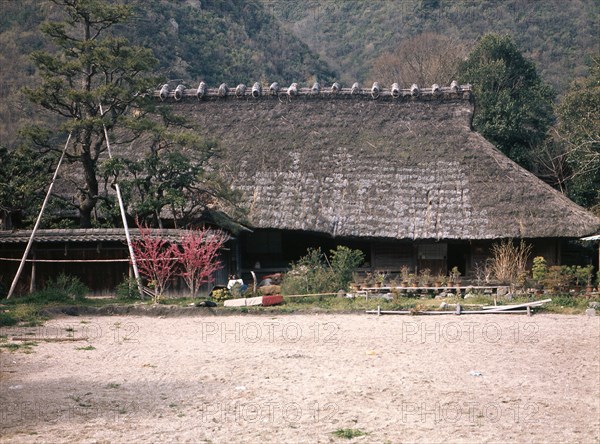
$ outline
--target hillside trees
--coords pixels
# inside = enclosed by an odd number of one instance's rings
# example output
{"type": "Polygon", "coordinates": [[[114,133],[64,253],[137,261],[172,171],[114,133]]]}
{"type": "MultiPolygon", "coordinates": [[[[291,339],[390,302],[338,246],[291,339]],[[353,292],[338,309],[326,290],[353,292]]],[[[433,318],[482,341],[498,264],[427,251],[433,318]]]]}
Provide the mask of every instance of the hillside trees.
{"type": "Polygon", "coordinates": [[[600,203],[600,63],[600,53],[591,59],[590,75],[573,83],[569,91],[565,94],[557,108],[558,123],[555,131],[557,143],[562,144],[569,171],[568,195],[576,202],[587,207],[597,207],[600,203]]]}
{"type": "Polygon", "coordinates": [[[0,229],[13,229],[13,224],[18,225],[21,220],[31,215],[26,212],[33,205],[40,204],[43,197],[43,191],[47,185],[46,181],[49,173],[48,167],[51,156],[39,153],[26,147],[20,147],[12,152],[0,146],[0,229]]]}
{"type": "Polygon", "coordinates": [[[510,37],[493,34],[488,34],[481,38],[460,69],[460,80],[464,83],[471,83],[476,101],[473,125],[476,130],[493,143],[506,155],[530,170],[532,166],[532,151],[544,141],[548,130],[553,122],[552,100],[554,95],[551,87],[542,81],[536,70],[535,65],[523,56],[510,37]]]}
{"type": "Polygon", "coordinates": [[[466,46],[457,39],[450,38],[436,33],[427,32],[403,41],[395,51],[384,53],[375,59],[370,74],[371,80],[381,82],[386,86],[396,82],[405,87],[409,87],[414,83],[422,87],[437,83],[441,85],[448,85],[457,77],[459,65],[466,57],[467,53],[466,46]]]}

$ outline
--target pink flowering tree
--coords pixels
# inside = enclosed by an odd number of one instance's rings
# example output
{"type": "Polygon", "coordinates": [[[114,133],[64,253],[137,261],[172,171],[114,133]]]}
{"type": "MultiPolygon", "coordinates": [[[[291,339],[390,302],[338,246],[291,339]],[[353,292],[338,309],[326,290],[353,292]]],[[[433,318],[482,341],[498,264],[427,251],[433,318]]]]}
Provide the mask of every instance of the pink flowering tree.
{"type": "Polygon", "coordinates": [[[149,286],[154,288],[153,301],[156,303],[163,295],[171,279],[175,275],[177,268],[177,261],[179,250],[146,226],[143,226],[136,222],[140,233],[139,239],[132,240],[132,245],[140,274],[148,280],[149,286]]]}
{"type": "Polygon", "coordinates": [[[177,253],[179,268],[177,274],[183,278],[189,288],[192,297],[196,297],[201,285],[212,281],[214,273],[224,266],[219,259],[219,251],[230,237],[220,230],[211,230],[204,228],[200,229],[189,230],[186,235],[182,238],[177,253]]]}

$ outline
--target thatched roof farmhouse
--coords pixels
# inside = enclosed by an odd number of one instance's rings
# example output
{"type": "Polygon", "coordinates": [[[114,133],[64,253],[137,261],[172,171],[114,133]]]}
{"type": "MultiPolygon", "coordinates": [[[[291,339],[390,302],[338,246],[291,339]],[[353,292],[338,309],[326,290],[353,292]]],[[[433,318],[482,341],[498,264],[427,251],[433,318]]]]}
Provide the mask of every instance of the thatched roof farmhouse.
{"type": "Polygon", "coordinates": [[[560,262],[564,241],[596,232],[600,223],[598,219],[509,159],[470,127],[474,104],[470,88],[453,83],[452,87],[402,90],[395,85],[389,90],[376,85],[371,89],[328,87],[299,88],[294,84],[288,88],[229,88],[209,89],[202,83],[198,89],[164,88],[155,95],[198,125],[205,137],[217,141],[227,152],[219,168],[231,178],[232,187],[243,191],[254,233],[241,238],[241,269],[247,269],[259,264],[274,269],[284,266],[307,246],[351,243],[366,251],[371,268],[398,269],[402,264],[428,266],[444,270],[456,265],[465,273],[479,257],[485,257],[491,241],[506,238],[524,238],[535,244],[536,254],[543,254],[551,261],[560,262]]]}
{"type": "MultiPolygon", "coordinates": [[[[489,256],[490,245],[501,238],[525,239],[534,246],[533,255],[542,255],[552,264],[573,260],[569,241],[598,232],[600,221],[503,155],[470,127],[474,104],[469,86],[400,89],[394,84],[389,90],[376,85],[371,88],[341,88],[338,84],[328,87],[299,88],[296,84],[281,89],[278,85],[211,89],[202,82],[198,88],[164,87],[155,93],[156,99],[194,122],[206,139],[217,141],[224,154],[214,165],[243,196],[243,204],[247,207],[249,231],[237,230],[224,257],[226,265],[221,281],[232,271],[247,277],[252,269],[260,275],[286,269],[290,262],[305,254],[308,247],[321,247],[325,252],[340,244],[361,249],[368,260],[363,269],[396,272],[403,266],[446,273],[456,265],[464,276],[489,256]]],[[[39,263],[36,271],[30,265],[25,274],[42,279],[67,267],[71,274],[75,272],[98,293],[111,292],[128,272],[123,230],[51,230],[39,234],[35,254],[39,263]]],[[[0,249],[6,276],[13,275],[29,233],[0,233],[0,249]]]]}

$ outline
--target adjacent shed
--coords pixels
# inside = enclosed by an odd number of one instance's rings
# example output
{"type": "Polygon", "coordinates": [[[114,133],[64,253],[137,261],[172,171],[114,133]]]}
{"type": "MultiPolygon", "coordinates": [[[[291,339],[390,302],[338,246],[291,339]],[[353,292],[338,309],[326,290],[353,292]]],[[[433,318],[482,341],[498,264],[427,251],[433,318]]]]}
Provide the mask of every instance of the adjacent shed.
{"type": "MultiPolygon", "coordinates": [[[[91,296],[114,295],[118,284],[132,277],[124,228],[100,228],[98,229],[52,229],[38,230],[26,267],[20,279],[16,294],[29,292],[43,287],[49,279],[54,279],[61,273],[78,277],[90,290],[91,296]]],[[[30,235],[32,231],[23,230],[19,231],[0,231],[0,280],[5,286],[9,285],[15,275],[30,235]]],[[[222,254],[222,262],[226,266],[214,275],[216,285],[226,285],[230,264],[229,249],[223,249],[222,254]]],[[[153,231],[162,238],[175,243],[180,241],[186,230],[165,229],[153,231]]],[[[186,292],[182,282],[174,282],[170,292],[186,292]]],[[[139,239],[139,229],[130,229],[132,239],[139,239]]]]}

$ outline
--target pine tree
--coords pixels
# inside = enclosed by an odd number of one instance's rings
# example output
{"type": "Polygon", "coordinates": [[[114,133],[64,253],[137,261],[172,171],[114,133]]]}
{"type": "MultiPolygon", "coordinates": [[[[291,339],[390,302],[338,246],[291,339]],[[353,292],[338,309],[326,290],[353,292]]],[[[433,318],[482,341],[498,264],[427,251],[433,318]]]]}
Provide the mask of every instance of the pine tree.
{"type": "Polygon", "coordinates": [[[130,7],[113,1],[101,0],[51,0],[58,8],[63,20],[44,23],[41,28],[43,34],[53,42],[57,51],[37,51],[32,54],[32,59],[42,78],[42,82],[38,87],[25,89],[26,94],[32,102],[41,106],[62,119],[62,129],[72,133],[73,146],[68,150],[68,160],[79,166],[81,179],[77,185],[77,198],[74,204],[79,213],[81,227],[90,227],[92,223],[92,213],[98,201],[99,189],[97,169],[100,155],[107,149],[103,125],[110,131],[118,129],[131,106],[142,104],[144,93],[157,85],[157,80],[149,75],[157,62],[149,49],[130,45],[126,39],[117,35],[116,28],[131,19],[132,11],[130,7]],[[99,111],[102,104],[104,115],[99,111]]]}

